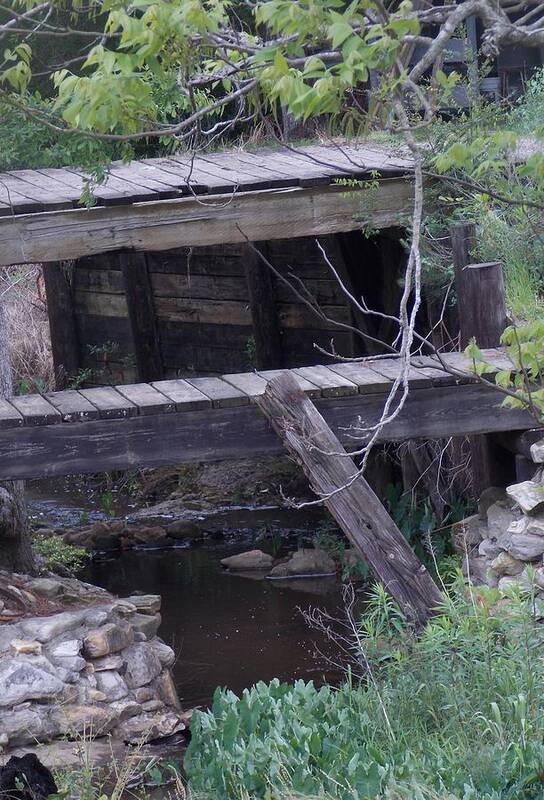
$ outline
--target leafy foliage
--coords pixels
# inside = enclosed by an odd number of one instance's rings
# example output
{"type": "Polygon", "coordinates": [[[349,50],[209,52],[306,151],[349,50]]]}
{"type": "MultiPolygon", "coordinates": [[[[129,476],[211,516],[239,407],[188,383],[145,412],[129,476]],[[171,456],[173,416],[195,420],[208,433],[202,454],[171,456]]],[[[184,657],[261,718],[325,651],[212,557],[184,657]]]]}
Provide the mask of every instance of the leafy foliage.
{"type": "MultiPolygon", "coordinates": [[[[509,408],[525,408],[533,414],[537,422],[544,422],[544,320],[540,319],[519,328],[510,325],[502,335],[501,342],[506,348],[506,352],[514,366],[514,370],[492,370],[496,385],[507,393],[502,404],[509,408]]],[[[474,340],[466,349],[466,353],[472,360],[474,372],[481,376],[489,372],[490,368],[474,340]]]]}
{"type": "Polygon", "coordinates": [[[34,538],[33,543],[34,550],[42,560],[44,570],[49,571],[56,571],[60,568],[76,575],[84,566],[88,558],[88,554],[85,549],[65,543],[59,536],[53,536],[48,538],[39,536],[34,538]]]}
{"type": "Polygon", "coordinates": [[[228,690],[217,690],[211,711],[193,716],[192,737],[185,763],[192,790],[226,798],[308,796],[367,800],[434,797],[452,800],[534,800],[542,797],[544,663],[538,656],[542,626],[531,616],[534,600],[512,593],[507,610],[492,589],[467,595],[459,579],[440,612],[417,639],[381,588],[376,590],[356,632],[356,646],[371,671],[367,684],[355,685],[349,681],[337,689],[300,681],[291,686],[274,681],[245,690],[240,699],[228,690]]]}

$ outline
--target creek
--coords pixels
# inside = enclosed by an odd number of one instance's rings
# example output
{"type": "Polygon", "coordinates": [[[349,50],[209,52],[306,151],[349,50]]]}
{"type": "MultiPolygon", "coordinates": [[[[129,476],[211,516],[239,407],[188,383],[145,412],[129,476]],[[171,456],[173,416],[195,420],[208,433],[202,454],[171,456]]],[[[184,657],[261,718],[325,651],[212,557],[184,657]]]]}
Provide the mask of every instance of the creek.
{"type": "MultiPolygon", "coordinates": [[[[227,687],[238,693],[260,680],[267,681],[275,677],[289,682],[300,678],[318,683],[337,677],[327,664],[328,643],[321,634],[308,628],[302,612],[315,607],[337,614],[342,606],[341,584],[334,576],[285,580],[268,580],[254,574],[227,573],[220,564],[222,558],[257,546],[274,554],[310,540],[316,530],[316,513],[279,509],[241,508],[215,513],[214,534],[202,542],[169,549],[135,549],[116,555],[96,554],[80,577],[121,596],[140,592],[161,594],[162,598],[162,623],[159,634],[175,651],[178,656],[172,672],[184,708],[209,705],[216,686],[227,687]]],[[[89,520],[105,519],[96,500],[46,482],[29,486],[30,510],[34,518],[44,524],[73,527],[82,516],[89,520]]],[[[130,514],[131,508],[121,508],[116,513],[130,514]]]]}

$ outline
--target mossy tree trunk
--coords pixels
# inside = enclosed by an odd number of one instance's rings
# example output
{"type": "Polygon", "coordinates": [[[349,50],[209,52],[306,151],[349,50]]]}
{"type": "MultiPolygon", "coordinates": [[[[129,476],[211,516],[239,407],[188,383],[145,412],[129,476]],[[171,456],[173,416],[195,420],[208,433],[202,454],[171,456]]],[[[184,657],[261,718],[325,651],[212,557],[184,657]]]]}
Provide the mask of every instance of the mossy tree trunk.
{"type": "MultiPolygon", "coordinates": [[[[24,491],[24,482],[17,482],[0,483],[0,568],[11,571],[24,572],[33,572],[35,565],[32,551],[24,491]]],[[[7,324],[3,305],[0,298],[0,397],[10,396],[13,390],[9,357],[7,324]]]]}

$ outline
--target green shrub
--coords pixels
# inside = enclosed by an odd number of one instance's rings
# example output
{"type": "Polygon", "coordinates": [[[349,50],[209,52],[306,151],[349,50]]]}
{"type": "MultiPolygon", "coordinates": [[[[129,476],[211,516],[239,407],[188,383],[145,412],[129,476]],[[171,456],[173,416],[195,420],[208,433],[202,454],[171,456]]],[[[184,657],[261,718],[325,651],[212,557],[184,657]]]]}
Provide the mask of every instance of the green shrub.
{"type": "Polygon", "coordinates": [[[532,600],[513,594],[508,608],[496,603],[498,595],[490,589],[467,597],[459,584],[440,612],[417,639],[381,589],[376,591],[358,627],[354,643],[362,661],[370,666],[367,683],[348,682],[336,689],[326,685],[318,690],[312,683],[281,684],[278,680],[258,684],[238,698],[231,691],[217,690],[210,713],[197,712],[193,718],[192,737],[185,763],[192,790],[220,798],[269,798],[301,795],[363,800],[378,798],[448,798],[452,800],[535,800],[543,797],[544,747],[544,660],[540,654],[543,627],[531,617],[532,600]]]}
{"type": "Polygon", "coordinates": [[[56,571],[60,569],[75,574],[79,572],[85,564],[89,556],[86,550],[66,543],[59,537],[54,536],[49,538],[37,537],[33,540],[33,545],[36,552],[42,559],[44,570],[51,571],[56,571]]]}

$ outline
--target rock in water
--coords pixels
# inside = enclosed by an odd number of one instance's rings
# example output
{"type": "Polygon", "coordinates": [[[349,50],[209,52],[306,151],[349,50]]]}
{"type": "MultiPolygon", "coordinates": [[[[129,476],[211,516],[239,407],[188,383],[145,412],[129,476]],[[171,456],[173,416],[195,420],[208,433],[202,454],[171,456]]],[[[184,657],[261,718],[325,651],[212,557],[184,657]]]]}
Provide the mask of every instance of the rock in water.
{"type": "Polygon", "coordinates": [[[226,568],[233,571],[269,570],[273,565],[273,557],[257,549],[256,549],[228,557],[221,560],[221,564],[226,568]]]}
{"type": "Polygon", "coordinates": [[[5,767],[0,768],[0,796],[5,800],[46,800],[49,796],[57,793],[58,789],[51,773],[39,760],[35,754],[28,754],[22,757],[11,757],[5,767]]]}
{"type": "Polygon", "coordinates": [[[291,557],[287,562],[279,564],[273,568],[269,576],[271,578],[298,577],[303,577],[311,575],[327,575],[335,573],[335,565],[334,561],[327,553],[320,549],[317,548],[313,549],[302,549],[293,553],[291,557]]]}

